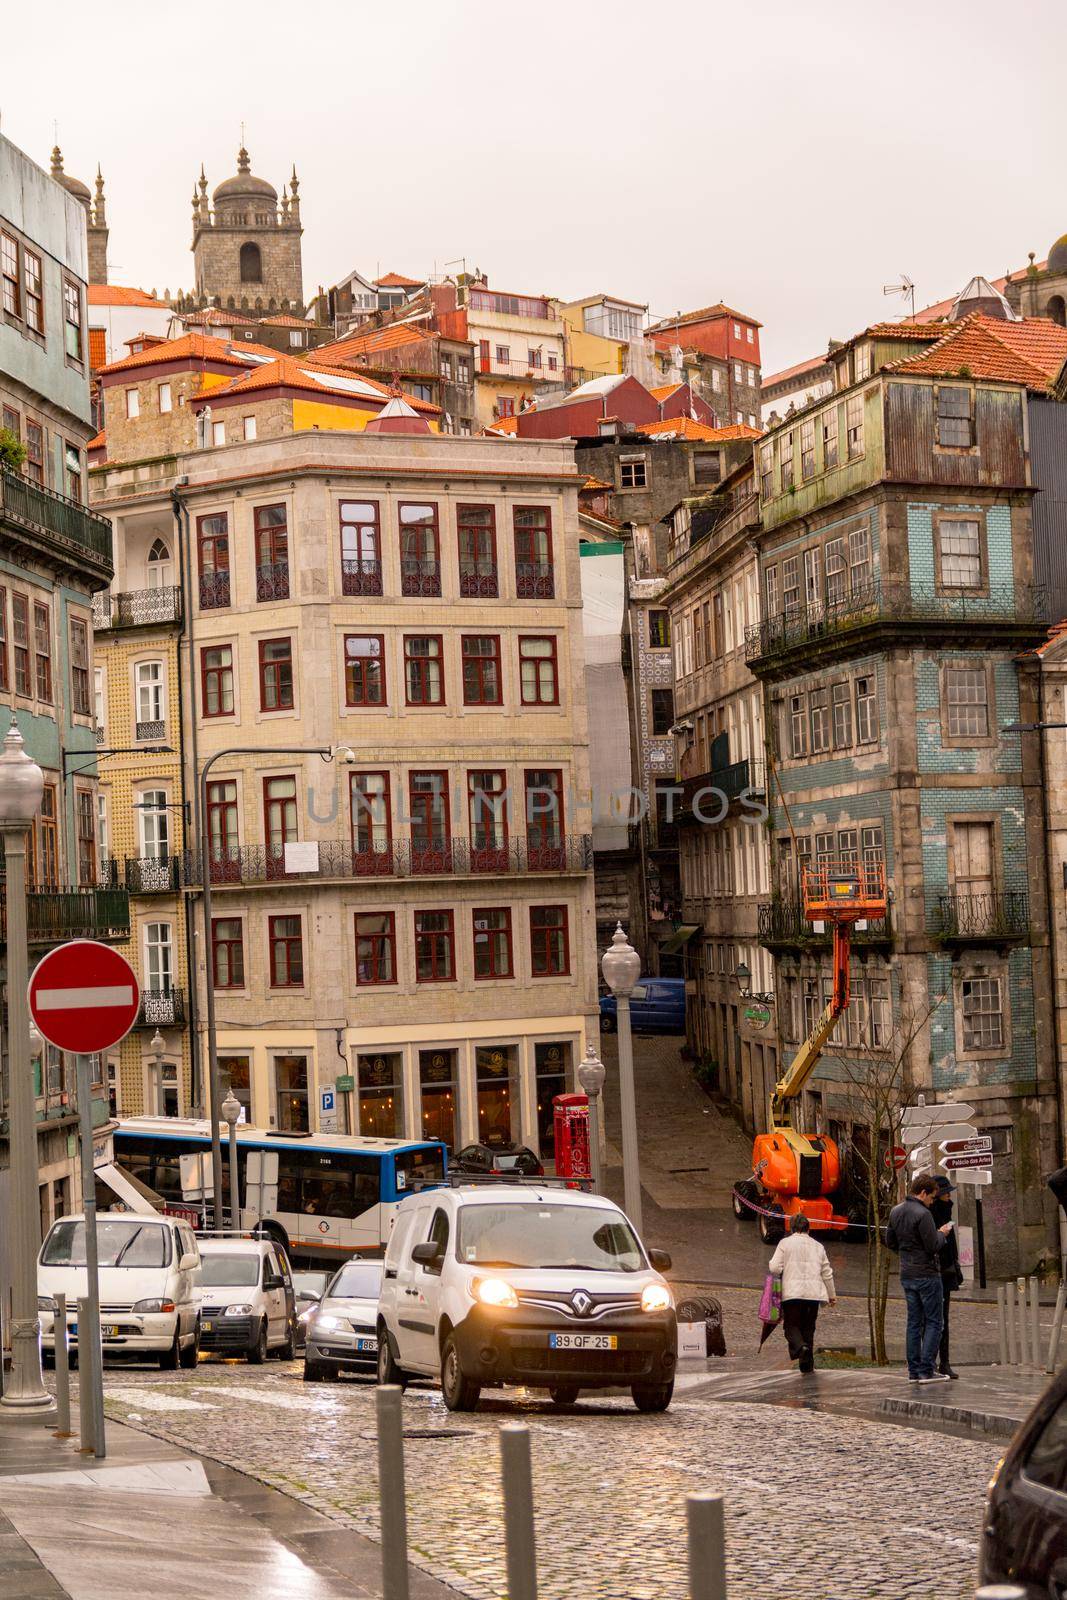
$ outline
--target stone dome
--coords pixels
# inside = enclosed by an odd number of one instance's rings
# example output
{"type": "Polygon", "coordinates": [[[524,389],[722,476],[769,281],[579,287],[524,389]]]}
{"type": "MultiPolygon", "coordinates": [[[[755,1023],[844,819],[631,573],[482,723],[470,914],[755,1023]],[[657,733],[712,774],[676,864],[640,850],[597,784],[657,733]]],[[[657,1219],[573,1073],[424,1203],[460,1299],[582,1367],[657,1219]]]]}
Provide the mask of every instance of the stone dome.
{"type": "Polygon", "coordinates": [[[1049,252],[1047,267],[1047,272],[1059,274],[1067,273],[1067,233],[1054,243],[1049,252]]]}
{"type": "Polygon", "coordinates": [[[53,149],[51,157],[51,177],[60,184],[81,203],[88,208],[91,202],[91,193],[89,187],[79,180],[65,173],[63,169],[63,159],[61,151],[57,144],[53,149]]]}
{"type": "Polygon", "coordinates": [[[220,184],[213,190],[213,200],[216,204],[221,201],[249,199],[269,201],[272,207],[277,204],[277,190],[266,180],[253,176],[250,167],[250,159],[247,151],[243,146],[238,154],[238,173],[220,184]]]}

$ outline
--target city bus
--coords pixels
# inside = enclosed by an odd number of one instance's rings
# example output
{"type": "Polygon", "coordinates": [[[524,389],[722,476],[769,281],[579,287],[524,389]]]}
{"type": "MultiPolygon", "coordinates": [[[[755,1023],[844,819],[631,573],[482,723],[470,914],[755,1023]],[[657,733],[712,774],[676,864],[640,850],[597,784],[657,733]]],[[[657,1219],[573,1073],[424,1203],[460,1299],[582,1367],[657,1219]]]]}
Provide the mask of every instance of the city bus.
{"type": "MultiPolygon", "coordinates": [[[[237,1138],[242,1227],[263,1226],[284,1244],[295,1266],[334,1263],[353,1255],[381,1255],[387,1243],[397,1202],[415,1185],[444,1181],[447,1162],[446,1147],[439,1141],[418,1142],[334,1134],[288,1133],[239,1125],[237,1138]]],[[[211,1208],[210,1125],[208,1121],[156,1116],[122,1119],[114,1132],[114,1164],[172,1206],[211,1208]]],[[[223,1128],[223,1214],[230,1219],[228,1129],[223,1128]]]]}

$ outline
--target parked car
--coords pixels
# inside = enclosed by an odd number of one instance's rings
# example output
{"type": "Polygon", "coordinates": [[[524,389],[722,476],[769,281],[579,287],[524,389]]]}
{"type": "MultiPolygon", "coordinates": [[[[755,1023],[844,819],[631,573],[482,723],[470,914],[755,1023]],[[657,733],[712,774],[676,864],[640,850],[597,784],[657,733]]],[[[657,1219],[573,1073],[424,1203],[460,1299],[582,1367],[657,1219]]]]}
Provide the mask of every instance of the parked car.
{"type": "Polygon", "coordinates": [[[525,1176],[544,1176],[544,1168],[537,1155],[527,1147],[516,1143],[493,1145],[485,1143],[475,1143],[467,1146],[458,1152],[450,1164],[450,1170],[470,1175],[510,1173],[525,1176]]]}
{"type": "Polygon", "coordinates": [[[665,1252],[646,1251],[623,1212],[606,1199],[532,1179],[478,1186],[459,1181],[452,1188],[423,1191],[400,1203],[387,1251],[377,1323],[379,1382],[405,1384],[413,1373],[440,1378],[445,1405],[455,1412],[475,1409],[482,1388],[514,1384],[546,1389],[555,1404],[571,1404],[583,1389],[628,1386],[640,1411],[664,1411],[671,1401],[677,1357],[677,1328],[672,1292],[660,1272],[671,1265],[665,1252]]]}
{"type": "MultiPolygon", "coordinates": [[[[104,1356],[151,1356],[165,1369],[196,1367],[201,1334],[199,1314],[201,1259],[197,1241],[189,1223],[154,1213],[101,1214],[97,1221],[101,1342],[104,1356]]],[[[84,1215],[63,1217],[51,1226],[38,1256],[38,1307],[42,1331],[42,1352],[54,1361],[56,1294],[66,1295],[68,1343],[76,1356],[78,1336],[78,1298],[87,1295],[84,1215]]]]}
{"type": "Polygon", "coordinates": [[[309,1382],[336,1379],[341,1371],[354,1371],[374,1375],[378,1360],[377,1314],[383,1267],[381,1260],[363,1260],[356,1258],[340,1268],[329,1283],[320,1303],[313,1311],[306,1325],[304,1380],[309,1382]]]}
{"type": "Polygon", "coordinates": [[[201,1349],[241,1357],[260,1365],[271,1352],[288,1361],[294,1358],[296,1342],[296,1306],[291,1271],[285,1251],[272,1237],[225,1234],[204,1236],[199,1239],[202,1262],[201,1321],[201,1349]]]}
{"type": "MultiPolygon", "coordinates": [[[[635,986],[630,998],[631,1028],[638,1032],[684,1033],[686,1011],[685,980],[681,978],[645,978],[635,986]]],[[[614,1032],[617,1028],[617,1002],[613,993],[600,997],[600,1024],[602,1032],[614,1032]]]]}
{"type": "Polygon", "coordinates": [[[979,1562],[980,1585],[1015,1584],[1024,1590],[1028,1600],[1047,1600],[1050,1596],[1067,1595],[1067,1367],[1050,1382],[1024,1422],[1016,1432],[991,1482],[980,1543],[979,1562]]]}
{"type": "Polygon", "coordinates": [[[321,1302],[331,1275],[329,1270],[294,1270],[293,1281],[296,1310],[296,1342],[298,1350],[305,1347],[307,1323],[321,1302]]]}

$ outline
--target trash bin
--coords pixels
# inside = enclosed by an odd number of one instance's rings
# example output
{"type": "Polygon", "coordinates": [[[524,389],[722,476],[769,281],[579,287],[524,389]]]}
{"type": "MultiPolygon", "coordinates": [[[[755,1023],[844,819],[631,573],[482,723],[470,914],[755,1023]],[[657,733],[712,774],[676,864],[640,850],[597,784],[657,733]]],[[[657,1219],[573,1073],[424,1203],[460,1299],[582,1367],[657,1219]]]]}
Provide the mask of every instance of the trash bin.
{"type": "MultiPolygon", "coordinates": [[[[706,1332],[706,1356],[724,1357],[727,1353],[723,1327],[721,1303],[713,1297],[707,1296],[688,1297],[679,1302],[676,1308],[677,1319],[680,1326],[703,1324],[706,1332]]],[[[680,1332],[680,1355],[681,1351],[681,1336],[680,1332]]]]}

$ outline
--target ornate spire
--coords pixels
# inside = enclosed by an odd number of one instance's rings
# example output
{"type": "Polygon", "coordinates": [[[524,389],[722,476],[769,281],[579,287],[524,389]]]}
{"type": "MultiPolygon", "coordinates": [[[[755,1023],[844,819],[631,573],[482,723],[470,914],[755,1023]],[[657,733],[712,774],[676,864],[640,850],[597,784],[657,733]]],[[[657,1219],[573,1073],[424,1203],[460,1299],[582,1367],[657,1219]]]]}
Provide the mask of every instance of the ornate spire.
{"type": "Polygon", "coordinates": [[[51,154],[51,176],[55,179],[61,179],[63,172],[63,158],[61,150],[57,143],[53,148],[51,154]]]}
{"type": "Polygon", "coordinates": [[[281,210],[283,219],[287,219],[289,215],[290,203],[289,195],[283,180],[281,192],[281,210]]]}
{"type": "Polygon", "coordinates": [[[197,186],[199,191],[199,198],[197,202],[199,220],[207,226],[210,218],[210,211],[208,197],[208,182],[202,162],[197,186]]]}
{"type": "Polygon", "coordinates": [[[249,154],[243,143],[238,153],[238,173],[246,173],[250,172],[250,159],[249,154]]]}
{"type": "Polygon", "coordinates": [[[99,227],[106,226],[105,191],[105,186],[99,162],[95,182],[94,222],[99,227]]]}

